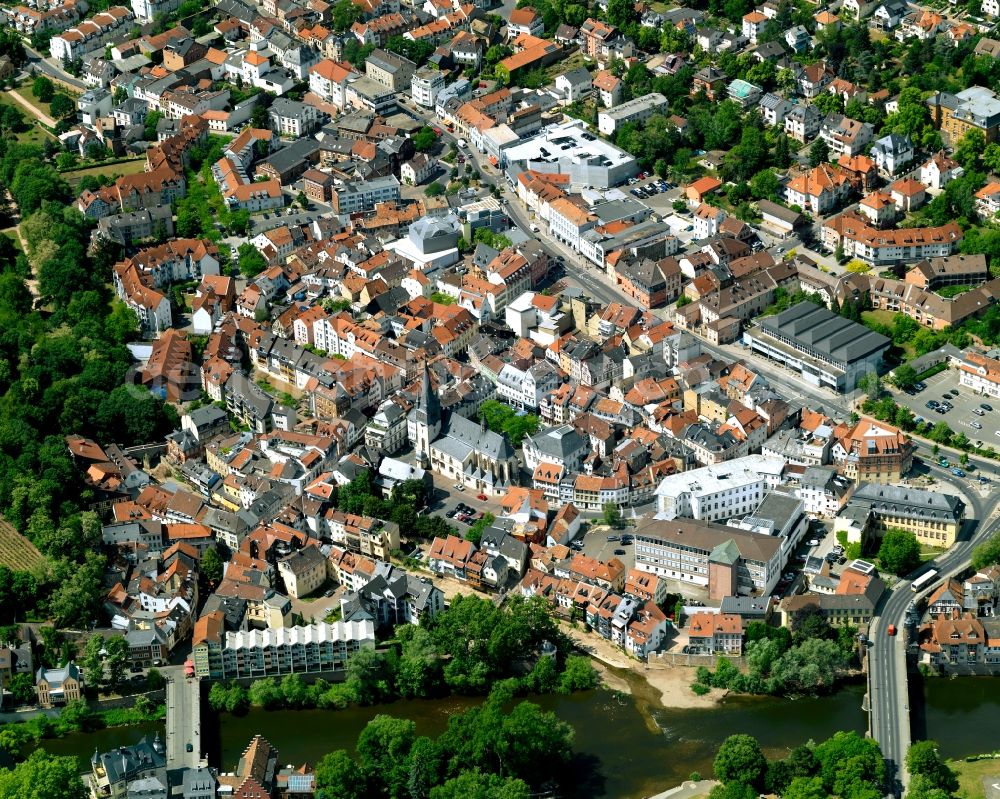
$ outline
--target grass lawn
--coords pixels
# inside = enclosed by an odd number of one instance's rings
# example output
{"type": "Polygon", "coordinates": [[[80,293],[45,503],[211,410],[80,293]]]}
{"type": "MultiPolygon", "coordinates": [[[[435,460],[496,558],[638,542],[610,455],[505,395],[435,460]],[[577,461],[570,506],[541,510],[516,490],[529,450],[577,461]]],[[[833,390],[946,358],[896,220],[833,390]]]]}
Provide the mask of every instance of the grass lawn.
{"type": "Polygon", "coordinates": [[[0,233],[10,239],[18,251],[22,251],[21,243],[16,230],[13,228],[8,228],[0,231],[0,233]]]}
{"type": "Polygon", "coordinates": [[[87,175],[97,176],[105,175],[110,177],[135,174],[145,171],[146,158],[139,158],[129,161],[105,165],[97,165],[63,172],[62,176],[74,187],[87,175]]]}
{"type": "Polygon", "coordinates": [[[988,759],[972,762],[967,762],[963,760],[955,761],[949,761],[948,765],[959,774],[959,790],[957,795],[965,799],[985,799],[985,790],[983,784],[983,777],[1000,777],[1000,759],[988,759]]]}
{"type": "MultiPolygon", "coordinates": [[[[43,111],[51,117],[55,118],[51,113],[50,105],[41,101],[32,94],[31,83],[28,82],[14,90],[30,103],[43,111]]],[[[79,96],[80,93],[71,92],[64,87],[57,85],[57,91],[67,95],[75,101],[79,96]]],[[[24,112],[28,113],[26,107],[24,112]]]]}
{"type": "Polygon", "coordinates": [[[39,124],[33,114],[26,108],[3,93],[0,93],[0,105],[9,105],[19,110],[24,116],[26,127],[16,135],[17,142],[24,144],[44,145],[45,140],[58,141],[55,137],[39,124]]]}
{"type": "Polygon", "coordinates": [[[927,562],[937,557],[943,553],[946,549],[926,545],[922,545],[920,556],[922,562],[927,562]]]}
{"type": "MultiPolygon", "coordinates": [[[[887,310],[873,310],[862,312],[862,318],[865,323],[878,323],[892,328],[894,319],[896,312],[887,310]]],[[[903,352],[903,362],[907,362],[916,356],[916,352],[912,344],[908,341],[895,345],[903,352]]]]}

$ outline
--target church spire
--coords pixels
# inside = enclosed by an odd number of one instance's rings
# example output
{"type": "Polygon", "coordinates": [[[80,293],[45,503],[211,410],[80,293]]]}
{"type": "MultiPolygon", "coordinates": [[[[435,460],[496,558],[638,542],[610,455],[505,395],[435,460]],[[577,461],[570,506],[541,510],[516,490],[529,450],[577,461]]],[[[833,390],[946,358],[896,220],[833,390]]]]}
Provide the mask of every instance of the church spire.
{"type": "Polygon", "coordinates": [[[428,426],[433,427],[440,423],[441,415],[441,407],[436,393],[433,389],[429,372],[427,359],[423,361],[422,382],[422,388],[420,402],[420,409],[424,415],[424,421],[428,426]]]}

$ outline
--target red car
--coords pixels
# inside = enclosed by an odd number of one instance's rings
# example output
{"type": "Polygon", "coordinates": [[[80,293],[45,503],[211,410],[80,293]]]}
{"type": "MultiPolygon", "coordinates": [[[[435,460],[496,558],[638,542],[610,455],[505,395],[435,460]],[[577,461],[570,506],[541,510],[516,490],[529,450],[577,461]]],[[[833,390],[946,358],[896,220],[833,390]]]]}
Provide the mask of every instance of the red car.
{"type": "Polygon", "coordinates": [[[435,134],[439,136],[443,134],[441,129],[437,127],[433,127],[432,129],[435,134]]]}
{"type": "Polygon", "coordinates": [[[887,630],[887,634],[890,636],[895,636],[896,634],[896,629],[895,625],[889,624],[887,630]]]}
{"type": "Polygon", "coordinates": [[[476,498],[481,501],[485,501],[489,498],[484,494],[478,494],[476,498]]]}

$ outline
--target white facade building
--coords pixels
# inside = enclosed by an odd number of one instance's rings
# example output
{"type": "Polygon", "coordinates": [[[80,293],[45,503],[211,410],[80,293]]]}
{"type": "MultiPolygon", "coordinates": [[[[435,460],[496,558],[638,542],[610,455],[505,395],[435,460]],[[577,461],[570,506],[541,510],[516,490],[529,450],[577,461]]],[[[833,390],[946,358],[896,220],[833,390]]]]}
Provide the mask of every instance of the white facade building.
{"type": "Polygon", "coordinates": [[[783,475],[786,464],[785,459],[759,455],[750,455],[721,463],[675,474],[664,478],[656,489],[657,507],[656,518],[668,520],[683,517],[707,521],[723,520],[751,513],[759,504],[767,492],[783,482],[783,475]]]}

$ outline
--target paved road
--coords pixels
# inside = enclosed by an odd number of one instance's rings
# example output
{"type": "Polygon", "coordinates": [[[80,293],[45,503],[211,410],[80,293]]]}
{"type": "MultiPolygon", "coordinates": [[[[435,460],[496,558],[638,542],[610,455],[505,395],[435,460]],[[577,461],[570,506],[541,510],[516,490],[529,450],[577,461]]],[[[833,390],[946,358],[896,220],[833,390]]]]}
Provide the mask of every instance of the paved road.
{"type": "Polygon", "coordinates": [[[24,44],[27,60],[23,68],[24,72],[30,72],[33,67],[36,72],[40,72],[64,82],[83,91],[87,90],[87,85],[50,61],[29,46],[24,44]]]}
{"type": "Polygon", "coordinates": [[[202,760],[200,723],[200,680],[196,678],[185,679],[183,666],[169,666],[161,669],[167,680],[167,700],[166,739],[168,766],[172,768],[190,767],[195,768],[199,766],[202,760]],[[190,744],[191,751],[187,751],[190,744]]]}
{"type": "MultiPolygon", "coordinates": [[[[903,631],[906,608],[911,601],[920,597],[910,590],[910,581],[903,581],[884,597],[879,613],[871,625],[872,650],[870,654],[869,675],[872,737],[880,743],[886,761],[891,790],[899,796],[908,782],[908,776],[905,772],[904,760],[910,737],[905,641],[903,631]],[[900,634],[889,638],[887,631],[889,624],[894,624],[900,634]]],[[[1000,519],[982,517],[976,531],[933,562],[942,578],[956,574],[968,567],[973,548],[1000,530],[1000,519]]],[[[983,505],[983,511],[991,515],[1000,505],[1000,494],[983,505]]]]}

